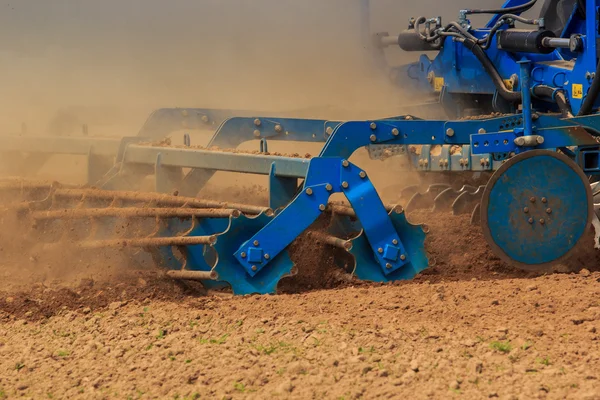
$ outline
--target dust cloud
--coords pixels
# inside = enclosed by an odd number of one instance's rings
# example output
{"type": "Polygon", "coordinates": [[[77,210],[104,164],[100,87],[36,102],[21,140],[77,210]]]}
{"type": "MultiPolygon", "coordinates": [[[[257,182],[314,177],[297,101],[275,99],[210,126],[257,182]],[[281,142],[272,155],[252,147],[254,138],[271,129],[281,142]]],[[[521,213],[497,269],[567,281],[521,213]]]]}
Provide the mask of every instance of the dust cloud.
{"type": "MultiPolygon", "coordinates": [[[[72,115],[75,121],[88,123],[97,135],[114,128],[113,134],[135,134],[151,109],[166,106],[241,109],[275,112],[309,108],[314,110],[332,108],[349,110],[347,118],[352,119],[353,112],[363,119],[366,113],[386,115],[406,101],[389,82],[386,74],[374,65],[371,55],[365,50],[367,38],[361,37],[365,15],[359,0],[254,0],[174,0],[84,0],[80,1],[2,0],[0,4],[0,81],[2,85],[0,128],[11,133],[19,131],[24,121],[29,132],[44,133],[59,112],[72,115]]],[[[445,18],[455,18],[459,8],[485,5],[478,1],[444,2],[427,0],[416,3],[406,1],[372,0],[369,22],[371,32],[386,31],[393,33],[405,28],[409,16],[442,12],[445,18]]],[[[414,59],[416,54],[404,54],[396,48],[388,50],[388,59],[392,64],[414,59]]]]}

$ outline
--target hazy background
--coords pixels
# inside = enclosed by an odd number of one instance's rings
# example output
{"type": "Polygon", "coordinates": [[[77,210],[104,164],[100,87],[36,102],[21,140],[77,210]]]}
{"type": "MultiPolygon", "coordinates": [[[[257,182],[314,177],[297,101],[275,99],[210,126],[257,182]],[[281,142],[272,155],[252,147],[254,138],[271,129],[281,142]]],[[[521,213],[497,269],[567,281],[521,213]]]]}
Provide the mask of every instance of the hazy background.
{"type": "MultiPolygon", "coordinates": [[[[133,129],[139,128],[145,115],[154,108],[164,106],[193,106],[275,110],[282,110],[316,106],[334,106],[352,109],[394,108],[403,101],[401,94],[390,86],[385,75],[374,67],[365,52],[360,30],[361,10],[357,0],[0,0],[0,127],[4,130],[19,130],[22,122],[26,122],[30,130],[44,130],[48,122],[60,108],[88,115],[90,126],[102,119],[133,129]]],[[[428,16],[443,15],[446,20],[455,19],[460,8],[498,6],[501,0],[420,0],[372,0],[370,23],[372,31],[387,31],[393,33],[405,28],[409,17],[423,14],[428,16]]],[[[391,63],[414,59],[416,54],[402,56],[399,48],[389,50],[391,63]]]]}

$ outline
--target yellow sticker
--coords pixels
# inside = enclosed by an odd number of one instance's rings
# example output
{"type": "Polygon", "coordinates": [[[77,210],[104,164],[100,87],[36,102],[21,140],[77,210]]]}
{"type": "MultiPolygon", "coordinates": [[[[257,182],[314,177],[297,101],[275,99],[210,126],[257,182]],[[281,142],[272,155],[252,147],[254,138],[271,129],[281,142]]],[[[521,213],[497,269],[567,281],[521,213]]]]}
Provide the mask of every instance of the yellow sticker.
{"type": "Polygon", "coordinates": [[[582,99],[583,97],[583,85],[581,84],[572,84],[572,97],[575,99],[582,99]]]}
{"type": "Polygon", "coordinates": [[[435,77],[434,82],[434,90],[437,92],[441,92],[445,82],[443,77],[435,77]]]}
{"type": "Polygon", "coordinates": [[[503,81],[505,86],[509,91],[513,91],[514,87],[513,85],[513,81],[510,79],[504,79],[503,81]]]}

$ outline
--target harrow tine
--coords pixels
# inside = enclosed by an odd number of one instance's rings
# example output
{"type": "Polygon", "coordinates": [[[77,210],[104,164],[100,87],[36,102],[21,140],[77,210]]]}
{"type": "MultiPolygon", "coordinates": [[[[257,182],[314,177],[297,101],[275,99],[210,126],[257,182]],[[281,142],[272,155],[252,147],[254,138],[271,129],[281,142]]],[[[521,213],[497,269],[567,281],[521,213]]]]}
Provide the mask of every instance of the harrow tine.
{"type": "Polygon", "coordinates": [[[136,238],[118,239],[100,240],[81,242],[77,244],[79,248],[90,249],[96,249],[110,247],[151,247],[174,246],[214,245],[218,238],[214,235],[209,236],[193,236],[171,237],[136,238]]]}
{"type": "Polygon", "coordinates": [[[470,221],[471,225],[479,225],[481,216],[481,203],[477,203],[471,214],[471,218],[470,221]]]}
{"type": "Polygon", "coordinates": [[[431,208],[434,207],[434,201],[437,196],[441,193],[451,188],[451,186],[446,184],[431,184],[428,188],[424,193],[418,192],[413,195],[406,205],[406,211],[408,212],[419,209],[431,208]]]}
{"type": "Polygon", "coordinates": [[[480,202],[484,192],[486,186],[480,186],[475,192],[471,193],[467,191],[462,192],[455,200],[452,205],[452,210],[454,215],[458,215],[467,213],[470,214],[472,213],[475,206],[480,202]]]}
{"type": "Polygon", "coordinates": [[[202,218],[226,218],[230,216],[240,216],[240,210],[218,209],[195,209],[173,208],[134,208],[136,207],[122,208],[111,207],[109,208],[87,208],[67,209],[44,211],[37,211],[31,212],[31,217],[36,220],[67,219],[109,217],[121,217],[125,218],[142,217],[149,217],[168,218],[172,217],[181,218],[189,218],[193,217],[202,218]]]}
{"type": "Polygon", "coordinates": [[[200,271],[178,270],[171,270],[166,272],[168,276],[174,279],[190,280],[199,281],[211,280],[215,281],[218,280],[218,274],[214,271],[200,271]]]}
{"type": "Polygon", "coordinates": [[[472,193],[477,192],[477,188],[469,185],[463,185],[460,190],[455,190],[451,187],[446,189],[441,192],[435,197],[434,202],[433,211],[448,211],[458,196],[465,192],[472,193]]]}
{"type": "Polygon", "coordinates": [[[159,206],[170,206],[181,207],[186,206],[194,208],[205,208],[236,209],[245,214],[257,215],[263,213],[272,216],[273,212],[272,208],[236,203],[223,202],[208,200],[204,200],[188,197],[183,197],[152,193],[131,192],[88,189],[57,189],[54,194],[57,197],[93,198],[98,199],[132,201],[149,203],[152,202],[159,206]]]}
{"type": "Polygon", "coordinates": [[[313,231],[309,233],[317,240],[337,248],[349,251],[352,249],[352,244],[351,240],[348,240],[336,237],[337,236],[327,234],[323,232],[313,231]]]}

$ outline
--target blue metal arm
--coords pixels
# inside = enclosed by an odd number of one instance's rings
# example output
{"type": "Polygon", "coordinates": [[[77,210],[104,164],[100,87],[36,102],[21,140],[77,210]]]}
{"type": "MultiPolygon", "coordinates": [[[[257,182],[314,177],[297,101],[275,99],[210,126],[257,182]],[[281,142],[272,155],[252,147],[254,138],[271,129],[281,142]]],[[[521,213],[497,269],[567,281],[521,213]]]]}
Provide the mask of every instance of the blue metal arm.
{"type": "Polygon", "coordinates": [[[316,158],[311,161],[303,190],[290,204],[259,232],[240,246],[235,256],[251,277],[268,265],[269,261],[282,251],[299,235],[311,225],[325,209],[330,196],[334,193],[344,193],[355,211],[384,274],[392,273],[410,261],[397,233],[377,192],[364,171],[342,158],[335,157],[316,158]]]}

